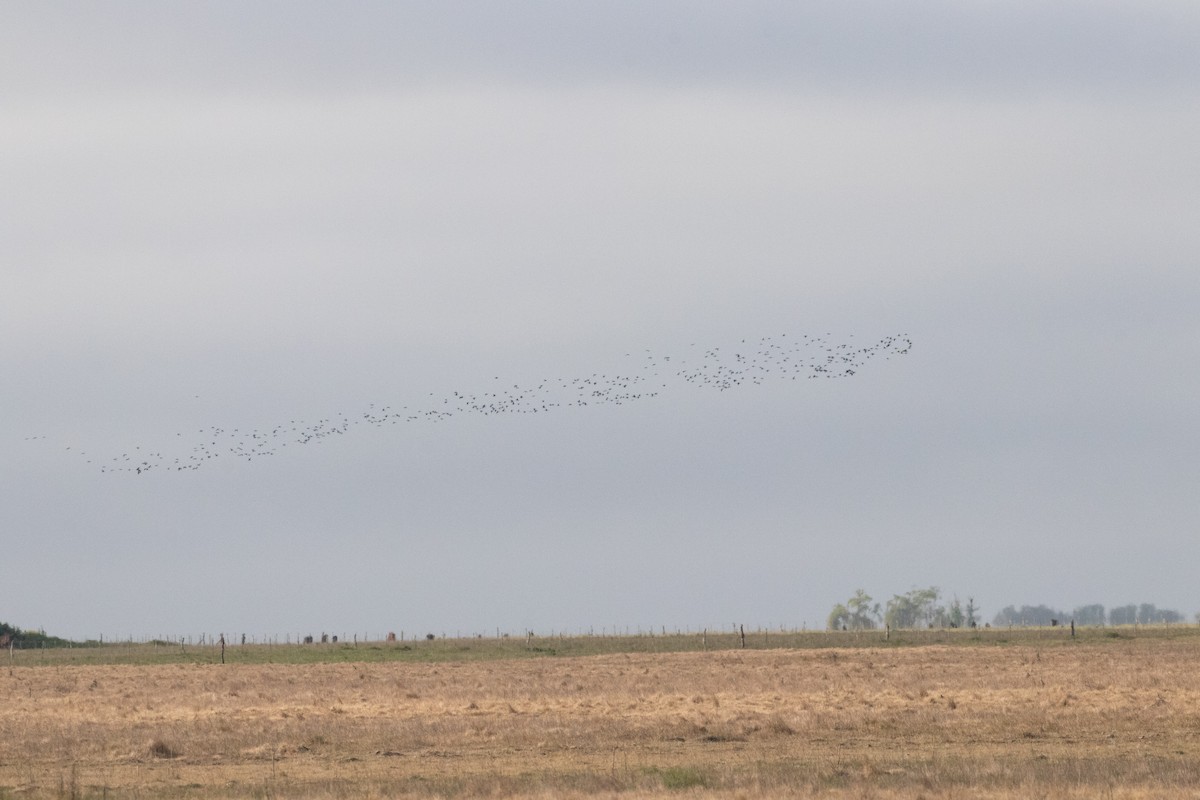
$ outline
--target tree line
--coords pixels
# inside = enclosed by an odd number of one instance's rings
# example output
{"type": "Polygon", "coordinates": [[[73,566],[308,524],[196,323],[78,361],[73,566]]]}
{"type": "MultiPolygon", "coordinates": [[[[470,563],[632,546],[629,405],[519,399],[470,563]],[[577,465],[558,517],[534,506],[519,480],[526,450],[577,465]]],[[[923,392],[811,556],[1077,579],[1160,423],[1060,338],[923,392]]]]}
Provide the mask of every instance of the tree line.
{"type": "MultiPolygon", "coordinates": [[[[975,628],[981,624],[980,612],[972,596],[963,604],[956,595],[947,603],[941,602],[942,596],[939,587],[913,588],[907,593],[895,595],[882,605],[860,588],[846,602],[835,604],[826,622],[829,629],[854,631],[873,630],[883,626],[899,629],[924,628],[975,628]]],[[[1180,623],[1185,621],[1185,616],[1176,610],[1162,609],[1151,603],[1140,603],[1106,609],[1103,604],[1090,604],[1077,607],[1070,613],[1043,605],[1006,606],[986,626],[1006,627],[1015,625],[1048,626],[1072,623],[1089,626],[1180,623]]],[[[1195,616],[1200,623],[1200,613],[1195,616]]]]}
{"type": "Polygon", "coordinates": [[[0,621],[0,647],[8,647],[10,643],[23,647],[36,646],[51,647],[66,646],[74,643],[58,637],[48,636],[44,630],[35,631],[22,629],[5,622],[0,621]]]}
{"type": "Polygon", "coordinates": [[[964,605],[956,595],[948,605],[940,602],[941,594],[937,587],[928,587],[893,596],[883,607],[861,588],[846,602],[835,605],[829,616],[827,626],[834,630],[872,630],[884,625],[891,628],[945,627],[954,628],[973,628],[979,625],[979,610],[971,596],[964,605]]]}
{"type": "Polygon", "coordinates": [[[1075,608],[1070,614],[1044,605],[1015,607],[1010,605],[999,611],[992,623],[997,626],[1027,625],[1046,626],[1070,620],[1076,624],[1089,626],[1180,623],[1185,621],[1185,615],[1173,609],[1160,609],[1154,603],[1126,604],[1108,609],[1102,604],[1089,604],[1075,608]]]}

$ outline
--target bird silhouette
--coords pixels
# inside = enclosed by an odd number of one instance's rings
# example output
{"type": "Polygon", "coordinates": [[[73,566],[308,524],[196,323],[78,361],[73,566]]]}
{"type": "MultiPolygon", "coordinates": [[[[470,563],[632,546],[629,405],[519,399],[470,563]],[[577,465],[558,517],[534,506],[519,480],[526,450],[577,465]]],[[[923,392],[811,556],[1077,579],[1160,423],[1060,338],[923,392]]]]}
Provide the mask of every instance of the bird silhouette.
{"type": "MultiPolygon", "coordinates": [[[[852,342],[832,343],[829,334],[790,336],[786,333],[739,340],[732,354],[718,346],[689,352],[687,357],[657,353],[646,347],[638,357],[627,351],[630,367],[619,372],[543,378],[528,385],[515,383],[472,392],[457,388],[445,394],[427,392],[427,407],[370,404],[358,412],[338,412],[309,423],[296,417],[261,428],[211,426],[197,429],[189,449],[169,455],[137,445],[109,458],[88,457],[88,464],[99,460],[99,472],[143,475],[157,471],[187,472],[197,470],[217,459],[232,457],[252,461],[277,454],[282,447],[310,445],[345,435],[357,428],[445,422],[456,417],[546,413],[567,408],[590,409],[606,405],[622,406],[655,399],[674,383],[709,391],[726,392],[750,385],[802,379],[842,379],[856,376],[871,360],[909,354],[913,343],[907,334],[890,335],[869,345],[857,346],[852,342]],[[138,461],[131,460],[130,453],[137,453],[138,461]]],[[[24,437],[28,440],[46,439],[44,433],[24,437]]],[[[188,438],[182,431],[175,433],[175,440],[188,438]]],[[[89,452],[74,450],[83,458],[89,452]]]]}

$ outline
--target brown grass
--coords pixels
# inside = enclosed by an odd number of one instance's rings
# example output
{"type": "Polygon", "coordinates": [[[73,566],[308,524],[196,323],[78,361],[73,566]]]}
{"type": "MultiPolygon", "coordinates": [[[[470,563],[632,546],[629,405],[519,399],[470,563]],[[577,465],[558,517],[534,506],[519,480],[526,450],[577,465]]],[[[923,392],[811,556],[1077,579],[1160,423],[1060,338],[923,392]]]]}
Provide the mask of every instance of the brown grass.
{"type": "Polygon", "coordinates": [[[1200,798],[1200,637],[1086,642],[1073,646],[923,647],[639,654],[447,663],[87,665],[18,666],[0,674],[0,797],[386,797],[405,796],[638,797],[1031,798],[1200,798]]]}

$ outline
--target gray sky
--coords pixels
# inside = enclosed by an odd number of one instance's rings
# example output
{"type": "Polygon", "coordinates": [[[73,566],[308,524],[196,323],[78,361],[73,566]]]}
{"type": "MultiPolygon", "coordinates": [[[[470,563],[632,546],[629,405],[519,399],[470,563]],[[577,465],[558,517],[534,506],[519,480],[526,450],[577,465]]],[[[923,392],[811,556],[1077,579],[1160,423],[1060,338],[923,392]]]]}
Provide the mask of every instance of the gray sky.
{"type": "Polygon", "coordinates": [[[1194,577],[1199,554],[1200,350],[1200,8],[1191,2],[1089,3],[204,3],[6,3],[0,7],[0,527],[0,619],[66,636],[407,632],[822,625],[831,606],[861,586],[881,600],[920,585],[976,600],[988,620],[1004,605],[1153,602],[1190,613],[1200,609],[1194,577]],[[792,380],[778,370],[718,392],[677,372],[741,368],[772,344],[801,373],[837,345],[877,349],[844,379],[792,380]],[[422,415],[504,390],[549,405],[544,413],[422,415]],[[636,377],[637,398],[579,406],[576,383],[636,377]],[[271,435],[271,456],[238,458],[249,430],[271,435]],[[901,334],[913,343],[907,354],[880,343],[901,334]]]}

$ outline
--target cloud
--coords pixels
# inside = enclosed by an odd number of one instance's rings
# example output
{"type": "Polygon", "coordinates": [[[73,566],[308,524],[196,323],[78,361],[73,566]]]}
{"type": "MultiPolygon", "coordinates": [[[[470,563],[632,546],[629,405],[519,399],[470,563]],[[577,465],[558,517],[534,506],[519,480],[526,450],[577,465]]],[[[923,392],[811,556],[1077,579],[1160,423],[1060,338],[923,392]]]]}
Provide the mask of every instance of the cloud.
{"type": "Polygon", "coordinates": [[[320,3],[207,3],[190,7],[131,1],[94,6],[64,3],[7,6],[0,20],[0,43],[15,92],[38,95],[157,89],[230,93],[352,91],[357,87],[394,88],[482,81],[547,86],[600,84],[647,85],[673,90],[698,86],[770,86],[790,90],[805,86],[957,93],[1085,93],[1099,88],[1162,92],[1195,85],[1200,66],[1196,45],[1200,16],[1192,3],[1180,2],[961,3],[944,0],[918,3],[633,3],[359,3],[347,9],[320,3]]]}
{"type": "MultiPolygon", "coordinates": [[[[198,595],[226,565],[210,539],[237,551],[243,575],[272,574],[273,625],[359,604],[322,571],[349,546],[359,554],[373,609],[395,602],[396,564],[456,564],[458,571],[405,572],[404,599],[436,618],[447,586],[462,599],[435,624],[473,626],[479,606],[506,609],[483,625],[538,625],[549,619],[524,589],[551,572],[561,589],[551,625],[613,623],[640,606],[648,624],[706,622],[730,609],[767,621],[785,607],[816,621],[859,584],[878,595],[932,582],[996,607],[1058,598],[1014,596],[1014,574],[1050,591],[1060,560],[1147,522],[1141,561],[1098,555],[1062,604],[1100,598],[1118,570],[1146,601],[1168,571],[1183,598],[1195,549],[1194,371],[1196,335],[1200,113],[1195,110],[1200,11],[1185,3],[423,4],[210,3],[178,6],[148,3],[2,5],[0,9],[0,275],[3,471],[17,501],[2,508],[4,530],[24,531],[13,557],[27,564],[13,622],[95,635],[102,611],[44,596],[44,577],[63,564],[111,609],[133,613],[139,573],[177,574],[179,559],[198,561],[190,586],[198,595]],[[826,387],[695,395],[599,412],[378,430],[258,464],[112,483],[62,448],[114,448],[215,426],[244,429],[474,390],[500,374],[513,383],[609,370],[637,347],[667,354],[764,335],[813,332],[871,340],[905,331],[916,344],[904,361],[826,387]],[[754,597],[719,590],[734,542],[760,563],[754,597]],[[491,569],[512,577],[509,595],[483,598],[476,590],[491,569]],[[647,582],[682,557],[670,598],[647,582]],[[844,559],[847,542],[866,542],[862,558],[844,559]],[[632,599],[600,596],[617,579],[632,599]]],[[[164,603],[159,624],[202,628],[206,608],[164,603]]],[[[231,599],[229,609],[257,608],[260,592],[231,599]]]]}

